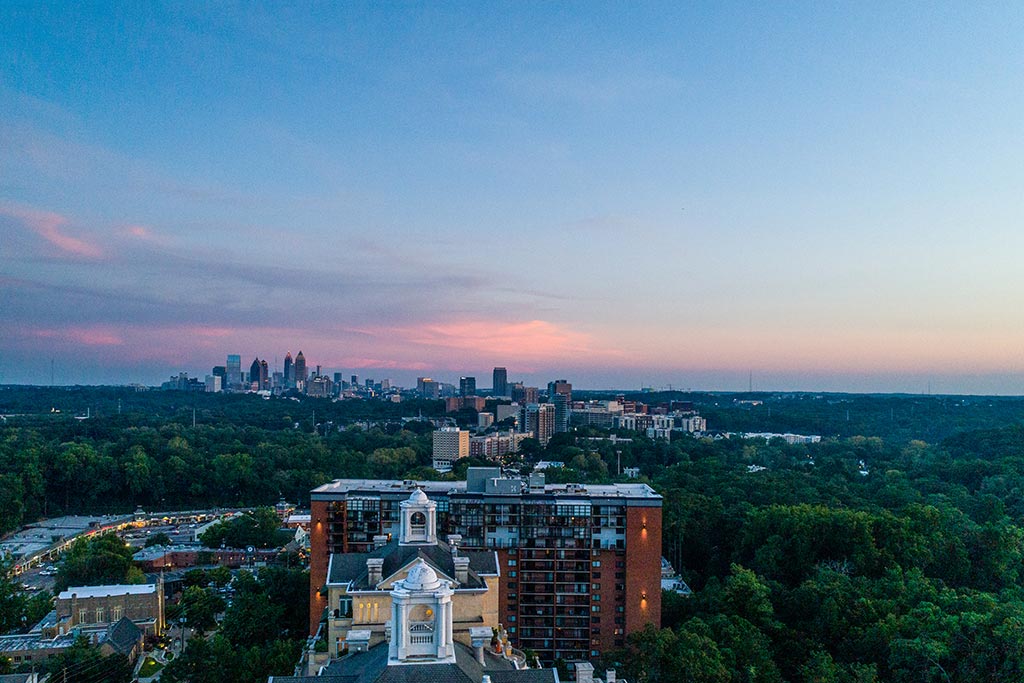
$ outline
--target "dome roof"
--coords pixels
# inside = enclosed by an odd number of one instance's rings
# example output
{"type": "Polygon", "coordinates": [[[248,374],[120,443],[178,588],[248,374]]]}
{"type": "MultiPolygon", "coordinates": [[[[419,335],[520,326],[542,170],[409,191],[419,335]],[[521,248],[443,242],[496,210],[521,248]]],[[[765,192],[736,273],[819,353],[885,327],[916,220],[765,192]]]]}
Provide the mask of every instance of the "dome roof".
{"type": "Polygon", "coordinates": [[[428,498],[426,494],[420,488],[416,488],[408,500],[415,503],[423,503],[428,502],[428,498]]]}
{"type": "Polygon", "coordinates": [[[430,590],[440,587],[441,582],[436,572],[420,558],[418,563],[411,568],[402,584],[406,590],[430,590]]]}

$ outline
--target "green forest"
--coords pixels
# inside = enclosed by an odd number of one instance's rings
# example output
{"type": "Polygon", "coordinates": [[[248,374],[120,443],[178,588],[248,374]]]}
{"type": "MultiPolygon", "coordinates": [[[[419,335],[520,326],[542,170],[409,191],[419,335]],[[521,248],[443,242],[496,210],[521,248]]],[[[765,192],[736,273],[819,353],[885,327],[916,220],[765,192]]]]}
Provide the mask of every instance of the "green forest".
{"type": "MultiPolygon", "coordinates": [[[[627,650],[605,658],[632,682],[953,682],[1024,680],[1024,400],[1012,398],[782,394],[727,395],[672,392],[632,396],[652,404],[668,400],[691,401],[716,433],[771,431],[822,435],[821,443],[791,445],[779,439],[680,438],[668,443],[621,431],[631,442],[588,441],[609,433],[591,428],[557,436],[544,448],[528,441],[524,471],[537,459],[564,461],[567,468],[547,471],[549,481],[607,482],[621,480],[617,468],[634,467],[664,498],[663,552],[693,589],[693,596],[664,595],[663,626],[631,635],[627,650]]],[[[310,489],[335,477],[437,478],[430,468],[430,423],[400,420],[401,416],[441,415],[440,402],[324,401],[102,389],[0,389],[0,489],[0,531],[7,532],[41,516],[153,509],[272,504],[279,496],[305,503],[310,489]],[[343,428],[367,419],[377,423],[366,428],[343,428]]],[[[245,637],[227,634],[194,660],[223,648],[271,644],[274,635],[245,637]]],[[[255,650],[253,670],[270,667],[255,650]]]]}

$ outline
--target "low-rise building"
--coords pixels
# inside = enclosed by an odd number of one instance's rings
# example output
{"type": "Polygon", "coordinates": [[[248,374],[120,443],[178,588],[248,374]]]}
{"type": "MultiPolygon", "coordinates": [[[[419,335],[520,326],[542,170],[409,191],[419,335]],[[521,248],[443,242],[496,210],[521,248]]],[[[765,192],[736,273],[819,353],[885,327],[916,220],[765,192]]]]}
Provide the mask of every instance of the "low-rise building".
{"type": "Polygon", "coordinates": [[[55,602],[56,630],[62,633],[77,629],[85,631],[105,630],[111,625],[126,617],[147,634],[158,636],[165,631],[165,614],[164,591],[158,584],[125,584],[116,585],[70,587],[58,595],[55,602]]]}

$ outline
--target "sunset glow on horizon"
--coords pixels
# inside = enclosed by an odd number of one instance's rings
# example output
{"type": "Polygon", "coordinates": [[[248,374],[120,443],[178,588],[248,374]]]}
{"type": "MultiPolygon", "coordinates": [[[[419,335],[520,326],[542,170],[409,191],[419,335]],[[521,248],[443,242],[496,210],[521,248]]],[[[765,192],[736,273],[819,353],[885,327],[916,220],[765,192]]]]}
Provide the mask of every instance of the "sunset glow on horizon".
{"type": "Polygon", "coordinates": [[[633,4],[380,7],[345,3],[304,13],[279,6],[59,5],[8,3],[0,12],[0,383],[49,383],[52,360],[56,383],[158,383],[181,371],[202,377],[230,353],[278,364],[301,349],[312,367],[410,384],[423,374],[450,382],[469,374],[487,388],[492,366],[507,366],[510,379],[536,384],[567,376],[577,388],[688,388],[786,390],[1024,394],[1024,164],[1023,8],[1019,4],[931,7],[798,4],[791,6],[633,4]]]}

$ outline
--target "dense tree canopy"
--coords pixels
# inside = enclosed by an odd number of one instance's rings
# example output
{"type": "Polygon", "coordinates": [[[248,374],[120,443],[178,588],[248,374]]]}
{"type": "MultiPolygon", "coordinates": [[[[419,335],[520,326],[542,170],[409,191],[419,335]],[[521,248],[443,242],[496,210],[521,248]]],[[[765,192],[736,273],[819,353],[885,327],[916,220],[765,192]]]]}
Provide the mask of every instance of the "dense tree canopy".
{"type": "MultiPolygon", "coordinates": [[[[632,441],[603,441],[609,431],[583,427],[544,446],[531,439],[525,443],[523,471],[540,459],[565,462],[567,467],[547,471],[548,481],[599,483],[621,480],[619,468],[633,467],[663,495],[663,552],[694,589],[693,597],[664,596],[663,630],[649,629],[630,635],[626,649],[606,657],[634,683],[664,681],[896,683],[1024,680],[1024,400],[1011,398],[904,396],[671,394],[636,395],[648,403],[671,400],[692,401],[715,430],[738,432],[802,432],[822,435],[821,443],[791,444],[779,439],[688,438],[656,442],[636,433],[618,432],[632,441]]],[[[401,415],[440,413],[438,401],[407,405],[370,401],[299,400],[97,389],[50,390],[0,389],[0,411],[33,414],[0,424],[0,532],[47,514],[129,511],[136,506],[174,508],[272,504],[280,495],[305,503],[310,489],[335,477],[441,477],[430,470],[430,425],[398,420],[401,415]],[[91,405],[93,418],[75,421],[67,414],[91,405]],[[383,423],[353,427],[353,421],[381,419],[383,423]]],[[[240,683],[290,671],[305,633],[308,576],[283,569],[265,569],[257,579],[243,572],[233,583],[237,592],[219,630],[207,639],[195,639],[186,656],[167,668],[165,679],[240,683]]],[[[100,537],[75,545],[59,575],[59,584],[132,580],[123,543],[100,537]]],[[[211,545],[254,545],[277,524],[264,511],[216,528],[211,545]]],[[[0,584],[0,626],[15,627],[26,599],[0,584]]],[[[192,581],[199,591],[226,578],[205,574],[192,581]]],[[[447,478],[463,477],[469,461],[461,461],[447,478]]]]}

